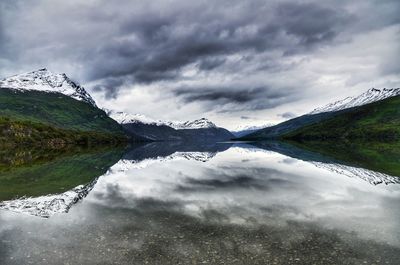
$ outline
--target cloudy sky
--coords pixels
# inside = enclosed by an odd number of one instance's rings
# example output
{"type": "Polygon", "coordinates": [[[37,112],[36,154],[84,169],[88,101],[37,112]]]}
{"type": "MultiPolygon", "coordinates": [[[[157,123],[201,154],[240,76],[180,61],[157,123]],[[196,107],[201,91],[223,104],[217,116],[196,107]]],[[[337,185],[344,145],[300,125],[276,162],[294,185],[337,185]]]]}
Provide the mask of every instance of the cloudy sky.
{"type": "Polygon", "coordinates": [[[146,1],[71,0],[67,1],[41,0],[32,1],[12,0],[2,0],[0,4],[0,78],[45,67],[54,72],[63,72],[83,85],[93,95],[99,106],[134,113],[140,113],[158,119],[183,120],[207,117],[218,125],[233,129],[240,125],[249,124],[253,125],[281,121],[310,111],[316,107],[347,96],[356,95],[372,87],[400,87],[400,0],[320,1],[247,1],[231,0],[209,1],[166,0],[146,1]]]}

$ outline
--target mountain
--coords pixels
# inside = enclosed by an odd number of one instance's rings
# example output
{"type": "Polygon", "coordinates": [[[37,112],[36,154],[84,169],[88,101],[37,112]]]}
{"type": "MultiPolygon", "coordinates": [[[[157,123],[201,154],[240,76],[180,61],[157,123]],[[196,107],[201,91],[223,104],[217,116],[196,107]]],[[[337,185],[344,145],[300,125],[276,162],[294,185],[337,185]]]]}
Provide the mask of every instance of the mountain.
{"type": "Polygon", "coordinates": [[[18,91],[42,91],[52,93],[60,93],[73,98],[90,104],[96,108],[96,104],[92,97],[88,94],[84,88],[78,84],[67,77],[65,73],[60,74],[56,74],[51,72],[45,68],[35,71],[16,75],[0,80],[0,88],[9,88],[18,91]]]}
{"type": "Polygon", "coordinates": [[[243,126],[239,126],[233,131],[230,132],[236,137],[239,138],[262,129],[273,126],[275,125],[271,123],[266,123],[268,124],[259,125],[243,126]]]}
{"type": "Polygon", "coordinates": [[[180,122],[175,122],[156,120],[151,119],[139,114],[129,114],[122,112],[117,112],[109,111],[108,115],[115,120],[119,122],[128,134],[131,135],[144,138],[150,141],[185,141],[216,142],[229,140],[235,137],[228,130],[218,127],[210,121],[204,118],[192,121],[180,122]]]}
{"type": "Polygon", "coordinates": [[[0,129],[0,144],[14,144],[18,143],[31,144],[37,144],[64,145],[68,143],[109,142],[125,141],[126,137],[121,126],[107,115],[104,111],[97,108],[95,102],[83,88],[70,80],[65,74],[54,74],[44,69],[3,79],[0,83],[0,129]]]}
{"type": "Polygon", "coordinates": [[[285,138],[297,138],[308,139],[317,138],[321,139],[328,138],[346,138],[381,139],[396,138],[398,134],[397,130],[399,115],[397,111],[400,105],[396,99],[399,97],[400,89],[396,88],[392,89],[371,89],[357,97],[345,99],[315,110],[310,113],[258,131],[238,139],[243,140],[255,140],[285,138]]]}
{"type": "Polygon", "coordinates": [[[388,88],[378,89],[373,88],[360,95],[356,97],[348,97],[342,100],[331,103],[323,107],[317,108],[308,114],[314,114],[326,112],[330,112],[342,110],[355,107],[364,105],[378,101],[388,98],[400,95],[400,88],[396,88],[386,89],[388,88]]]}
{"type": "Polygon", "coordinates": [[[400,96],[395,96],[364,105],[335,112],[335,115],[315,124],[310,124],[292,131],[283,136],[284,138],[308,140],[312,139],[319,140],[329,140],[346,139],[357,140],[380,141],[400,141],[400,96]]]}
{"type": "Polygon", "coordinates": [[[155,120],[147,117],[141,114],[130,114],[123,112],[117,112],[108,110],[108,115],[115,120],[121,124],[138,123],[144,123],[142,124],[161,126],[165,125],[177,130],[184,129],[190,129],[213,128],[217,128],[217,126],[206,118],[202,118],[197,120],[181,122],[177,121],[169,121],[155,120]]]}

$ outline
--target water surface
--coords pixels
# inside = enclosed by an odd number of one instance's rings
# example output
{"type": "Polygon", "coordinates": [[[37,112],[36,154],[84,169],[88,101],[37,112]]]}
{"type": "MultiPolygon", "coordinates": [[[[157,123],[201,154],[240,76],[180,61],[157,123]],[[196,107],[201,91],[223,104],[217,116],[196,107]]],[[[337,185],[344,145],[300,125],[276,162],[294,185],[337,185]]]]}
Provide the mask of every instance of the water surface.
{"type": "MultiPolygon", "coordinates": [[[[124,153],[106,169],[93,175],[91,179],[82,179],[81,188],[89,187],[64,209],[64,205],[45,204],[40,207],[50,207],[45,216],[15,208],[0,210],[0,264],[397,264],[400,257],[400,187],[398,178],[388,171],[362,167],[353,161],[344,161],[292,146],[278,143],[258,144],[237,144],[199,145],[155,143],[133,147],[124,153]]],[[[90,159],[104,165],[116,158],[107,151],[95,154],[90,159]]],[[[25,207],[36,198],[50,198],[45,194],[39,194],[24,203],[25,207]]],[[[19,197],[10,198],[6,196],[2,204],[19,201],[19,197]]],[[[52,191],[52,200],[66,191],[52,191]]],[[[73,172],[74,179],[79,178],[79,172],[73,172]]],[[[64,160],[71,164],[71,159],[67,156],[64,160]]]]}

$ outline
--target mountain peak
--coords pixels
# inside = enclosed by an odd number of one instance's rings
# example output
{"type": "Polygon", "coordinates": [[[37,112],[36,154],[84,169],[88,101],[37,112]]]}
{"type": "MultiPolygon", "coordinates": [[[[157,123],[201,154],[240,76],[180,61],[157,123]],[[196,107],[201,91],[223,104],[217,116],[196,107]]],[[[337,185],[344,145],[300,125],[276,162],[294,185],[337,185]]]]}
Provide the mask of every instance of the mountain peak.
{"type": "Polygon", "coordinates": [[[371,103],[382,100],[388,98],[400,95],[400,88],[384,88],[382,89],[372,88],[356,97],[348,97],[342,100],[340,100],[322,107],[315,109],[308,114],[316,114],[325,112],[329,112],[342,110],[371,103]]]}
{"type": "Polygon", "coordinates": [[[177,130],[184,129],[191,129],[212,128],[216,128],[217,126],[206,118],[202,118],[192,121],[181,122],[156,120],[149,118],[141,114],[131,114],[119,111],[112,111],[106,110],[109,116],[121,124],[134,123],[141,123],[154,125],[161,126],[168,126],[173,128],[177,130]]]}
{"type": "Polygon", "coordinates": [[[22,91],[30,90],[41,91],[52,93],[61,93],[68,96],[78,100],[86,102],[96,107],[96,104],[92,97],[88,94],[84,88],[77,83],[68,78],[65,73],[59,74],[53,73],[46,68],[43,68],[30,72],[16,75],[0,80],[0,88],[7,88],[22,91]]]}
{"type": "Polygon", "coordinates": [[[169,125],[177,129],[191,129],[210,128],[215,128],[217,127],[214,123],[209,120],[205,118],[201,118],[193,121],[179,122],[174,122],[173,125],[169,125]]]}

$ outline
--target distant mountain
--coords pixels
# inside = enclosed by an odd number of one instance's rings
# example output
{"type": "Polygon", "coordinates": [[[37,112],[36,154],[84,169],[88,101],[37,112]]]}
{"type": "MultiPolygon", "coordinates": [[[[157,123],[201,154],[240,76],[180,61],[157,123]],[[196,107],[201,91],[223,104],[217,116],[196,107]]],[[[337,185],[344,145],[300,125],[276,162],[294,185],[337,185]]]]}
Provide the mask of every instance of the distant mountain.
{"type": "Polygon", "coordinates": [[[60,74],[56,74],[51,72],[45,68],[35,71],[16,75],[0,80],[0,88],[8,88],[23,92],[24,91],[41,91],[53,93],[60,93],[81,101],[86,102],[96,107],[96,104],[92,97],[88,94],[84,88],[78,84],[67,77],[64,73],[60,74]]]}
{"type": "Polygon", "coordinates": [[[0,83],[0,128],[0,144],[19,143],[62,145],[69,143],[108,142],[120,141],[126,138],[121,126],[107,115],[104,111],[97,108],[95,102],[83,88],[70,80],[65,74],[54,74],[45,69],[40,70],[3,79],[0,83]]]}
{"type": "Polygon", "coordinates": [[[229,140],[235,137],[228,130],[218,127],[210,121],[204,118],[192,121],[180,122],[175,122],[156,120],[151,119],[139,114],[129,114],[122,112],[118,112],[108,111],[109,116],[120,123],[128,134],[141,137],[151,141],[191,141],[212,142],[216,142],[229,140]]]}
{"type": "Polygon", "coordinates": [[[358,97],[345,99],[315,110],[310,113],[255,132],[240,138],[242,140],[257,140],[283,138],[287,137],[296,138],[322,138],[326,137],[333,138],[378,138],[397,137],[396,126],[399,126],[398,122],[399,116],[397,110],[400,106],[396,99],[400,92],[398,87],[393,89],[371,89],[364,93],[358,97]],[[372,122],[373,116],[375,124],[372,127],[372,122]],[[379,118],[378,115],[386,115],[379,118]]]}
{"type": "Polygon", "coordinates": [[[180,122],[174,121],[169,121],[155,120],[147,117],[141,114],[130,114],[123,112],[108,111],[108,115],[115,120],[121,124],[136,123],[141,123],[149,125],[164,126],[162,125],[168,126],[177,130],[184,129],[190,129],[213,128],[217,128],[217,126],[206,118],[202,118],[197,120],[191,121],[180,122]]]}
{"type": "Polygon", "coordinates": [[[270,127],[275,125],[271,123],[267,123],[267,124],[260,125],[244,126],[239,126],[234,130],[230,132],[236,137],[242,137],[249,134],[265,128],[270,127]]]}
{"type": "Polygon", "coordinates": [[[342,110],[350,108],[364,105],[378,101],[388,98],[400,95],[400,88],[394,88],[388,89],[386,88],[380,89],[373,88],[360,95],[356,97],[348,97],[342,100],[331,103],[323,107],[317,108],[308,114],[314,114],[326,112],[330,112],[342,110]]]}

